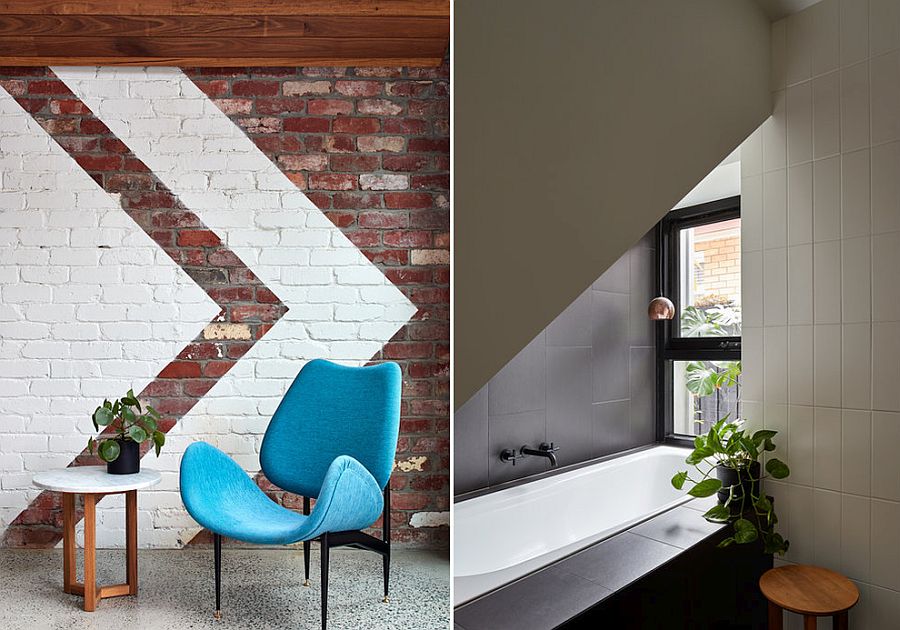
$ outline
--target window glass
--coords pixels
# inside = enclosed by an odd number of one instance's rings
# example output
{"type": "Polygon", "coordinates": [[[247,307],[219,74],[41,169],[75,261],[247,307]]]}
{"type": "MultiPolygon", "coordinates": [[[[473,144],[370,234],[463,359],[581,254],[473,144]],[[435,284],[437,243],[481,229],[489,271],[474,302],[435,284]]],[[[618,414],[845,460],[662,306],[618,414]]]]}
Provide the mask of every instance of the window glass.
{"type": "Polygon", "coordinates": [[[740,405],[741,361],[724,361],[694,360],[694,361],[673,361],[673,416],[675,433],[685,435],[700,435],[706,433],[710,426],[727,415],[730,420],[739,419],[741,412],[740,405]]]}
{"type": "Polygon", "coordinates": [[[736,218],[678,230],[679,266],[679,319],[674,333],[683,337],[741,336],[740,218],[736,218]]]}

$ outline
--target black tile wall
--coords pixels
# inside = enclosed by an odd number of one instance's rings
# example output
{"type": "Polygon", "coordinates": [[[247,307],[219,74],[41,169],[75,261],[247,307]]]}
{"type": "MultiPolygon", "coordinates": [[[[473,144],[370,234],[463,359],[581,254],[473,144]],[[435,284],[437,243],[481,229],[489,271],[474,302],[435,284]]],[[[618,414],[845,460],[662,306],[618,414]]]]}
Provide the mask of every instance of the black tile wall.
{"type": "Polygon", "coordinates": [[[655,432],[655,356],[653,323],[647,318],[646,307],[655,294],[655,253],[652,233],[630,249],[476,394],[454,414],[454,482],[457,495],[547,471],[548,464],[543,458],[529,457],[513,465],[499,461],[500,450],[551,441],[559,444],[559,465],[569,465],[654,442],[655,432]]]}

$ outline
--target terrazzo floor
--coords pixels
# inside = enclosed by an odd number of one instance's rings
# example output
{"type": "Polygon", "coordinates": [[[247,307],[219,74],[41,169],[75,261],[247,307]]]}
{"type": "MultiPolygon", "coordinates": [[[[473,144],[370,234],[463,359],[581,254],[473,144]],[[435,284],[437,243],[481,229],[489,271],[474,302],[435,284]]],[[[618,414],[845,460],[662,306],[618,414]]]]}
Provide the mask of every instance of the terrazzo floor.
{"type": "MultiPolygon", "coordinates": [[[[303,559],[301,550],[237,549],[224,548],[223,553],[222,586],[222,620],[213,619],[214,601],[213,559],[211,549],[143,550],[139,552],[139,596],[103,599],[94,614],[82,611],[82,598],[62,592],[62,550],[0,550],[0,628],[7,629],[123,630],[240,629],[320,629],[318,554],[314,547],[311,563],[310,587],[303,587],[303,559]]],[[[328,627],[333,630],[446,630],[450,624],[449,561],[446,554],[426,550],[394,549],[392,561],[390,603],[382,603],[381,558],[375,554],[349,549],[334,549],[331,554],[328,627]]],[[[124,550],[97,550],[97,584],[124,582],[124,550]]],[[[78,573],[81,577],[81,560],[79,551],[78,573]]]]}

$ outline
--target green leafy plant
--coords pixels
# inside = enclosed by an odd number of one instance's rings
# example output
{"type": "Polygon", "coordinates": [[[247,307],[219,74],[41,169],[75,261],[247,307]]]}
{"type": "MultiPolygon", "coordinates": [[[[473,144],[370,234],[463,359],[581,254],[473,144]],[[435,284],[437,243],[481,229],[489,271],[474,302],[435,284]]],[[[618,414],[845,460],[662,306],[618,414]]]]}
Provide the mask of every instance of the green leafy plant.
{"type": "Polygon", "coordinates": [[[736,334],[741,323],[741,310],[731,305],[717,304],[712,306],[704,308],[692,305],[684,307],[680,319],[682,337],[690,337],[728,336],[736,334]]]}
{"type": "Polygon", "coordinates": [[[100,458],[107,462],[113,462],[118,458],[121,450],[119,441],[132,441],[139,444],[152,440],[157,457],[165,441],[165,434],[157,428],[160,414],[151,406],[143,407],[134,394],[133,390],[129,390],[125,396],[112,402],[106,400],[93,412],[92,421],[95,429],[99,431],[101,427],[111,427],[115,430],[112,437],[96,440],[92,436],[88,441],[89,452],[93,455],[95,450],[100,458]]]}
{"type": "MultiPolygon", "coordinates": [[[[706,434],[695,438],[694,448],[684,461],[694,469],[694,477],[687,470],[676,473],[670,481],[678,491],[690,483],[689,495],[695,497],[708,497],[720,492],[720,502],[705,513],[703,517],[712,522],[732,524],[733,533],[718,545],[724,547],[734,543],[743,544],[751,543],[761,538],[765,553],[777,553],[783,556],[790,543],[774,530],[778,521],[771,498],[760,492],[760,481],[767,477],[758,473],[761,468],[758,464],[762,455],[775,449],[773,439],[778,432],[770,430],[760,430],[751,434],[743,429],[743,421],[728,422],[727,416],[714,424],[706,434]],[[737,481],[727,486],[712,474],[723,469],[734,471],[737,481]],[[721,500],[722,491],[727,494],[727,499],[721,500]]],[[[764,469],[773,479],[785,479],[790,473],[788,466],[778,458],[768,457],[764,469]]]]}

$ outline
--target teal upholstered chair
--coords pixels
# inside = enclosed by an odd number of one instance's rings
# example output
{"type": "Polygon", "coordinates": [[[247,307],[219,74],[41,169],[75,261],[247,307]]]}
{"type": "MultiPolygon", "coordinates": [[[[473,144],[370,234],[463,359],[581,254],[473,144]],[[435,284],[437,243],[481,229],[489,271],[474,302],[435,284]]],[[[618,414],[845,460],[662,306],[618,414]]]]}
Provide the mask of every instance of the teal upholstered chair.
{"type": "Polygon", "coordinates": [[[390,560],[390,503],[389,480],[393,466],[399,428],[401,381],[400,369],[394,362],[365,367],[346,367],[323,360],[312,360],[304,366],[279,405],[264,436],[260,456],[262,471],[273,484],[303,497],[303,515],[275,504],[229,456],[212,446],[198,441],[187,449],[181,462],[180,485],[182,499],[191,517],[214,534],[216,592],[216,616],[220,617],[221,564],[221,536],[258,544],[284,544],[303,541],[305,568],[305,586],[309,584],[310,540],[320,541],[322,590],[321,603],[322,628],[326,628],[329,549],[343,544],[375,551],[383,557],[384,598],[387,602],[390,560]],[[383,514],[383,540],[358,531],[372,525],[383,514]],[[310,512],[310,499],[316,500],[310,512]]]}

